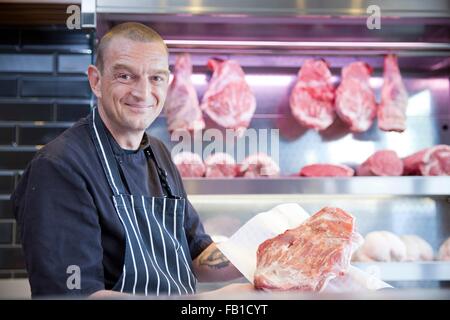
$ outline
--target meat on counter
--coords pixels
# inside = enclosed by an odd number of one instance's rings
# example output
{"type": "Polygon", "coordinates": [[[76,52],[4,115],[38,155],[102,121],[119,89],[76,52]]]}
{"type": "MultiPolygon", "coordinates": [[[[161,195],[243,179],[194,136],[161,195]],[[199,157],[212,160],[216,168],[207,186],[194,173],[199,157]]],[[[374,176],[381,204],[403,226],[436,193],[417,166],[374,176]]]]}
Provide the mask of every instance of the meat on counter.
{"type": "Polygon", "coordinates": [[[309,177],[349,177],[354,175],[354,170],[346,165],[328,164],[310,164],[312,165],[307,165],[303,167],[299,173],[300,176],[309,177]]]}
{"type": "Polygon", "coordinates": [[[383,76],[384,80],[381,93],[381,103],[378,109],[378,125],[381,130],[386,131],[392,131],[403,132],[406,128],[406,111],[408,103],[408,94],[404,85],[402,79],[398,65],[397,58],[395,55],[389,54],[384,58],[384,74],[383,76]]]}
{"type": "Polygon", "coordinates": [[[362,237],[356,232],[353,216],[338,208],[326,207],[312,216],[298,227],[286,231],[282,234],[265,241],[257,248],[257,267],[254,277],[254,284],[257,289],[280,291],[285,290],[320,291],[324,288],[329,280],[335,277],[344,275],[349,267],[353,249],[362,241],[362,237]]]}
{"type": "Polygon", "coordinates": [[[180,152],[173,157],[173,160],[179,172],[182,177],[203,177],[205,173],[205,166],[201,158],[198,154],[190,152],[180,152]]]}
{"type": "Polygon", "coordinates": [[[434,258],[434,254],[433,249],[429,243],[422,238],[416,235],[403,235],[399,237],[405,243],[406,249],[406,261],[432,261],[434,258]]]}
{"type": "Polygon", "coordinates": [[[332,83],[332,76],[327,64],[324,60],[318,59],[317,60],[307,59],[299,70],[295,86],[292,91],[290,97],[290,106],[293,116],[299,123],[307,128],[311,128],[319,131],[328,128],[334,121],[336,116],[334,106],[335,90],[332,83]]]}
{"type": "Polygon", "coordinates": [[[372,262],[376,261],[383,262],[404,261],[406,259],[407,251],[405,244],[398,236],[393,233],[386,231],[374,231],[367,234],[363,244],[355,253],[353,257],[353,261],[366,262],[372,262]]]}
{"type": "Polygon", "coordinates": [[[353,62],[342,69],[342,75],[341,82],[336,92],[336,101],[335,105],[337,114],[339,118],[349,125],[352,132],[363,132],[368,130],[372,124],[377,112],[377,106],[374,93],[370,86],[369,80],[373,69],[366,63],[362,62],[353,62]]]}
{"type": "Polygon", "coordinates": [[[440,247],[438,254],[438,259],[442,261],[450,261],[450,238],[448,238],[440,247]]]}
{"type": "Polygon", "coordinates": [[[213,72],[212,76],[207,89],[202,99],[201,108],[213,121],[225,128],[236,130],[237,136],[242,136],[249,124],[256,108],[256,99],[248,84],[245,79],[245,75],[238,62],[233,60],[223,61],[215,59],[210,59],[207,65],[213,72]]]}
{"type": "Polygon", "coordinates": [[[438,145],[433,147],[424,149],[407,157],[403,159],[404,167],[404,175],[420,175],[427,176],[450,175],[450,146],[446,145],[438,145]]]}
{"type": "Polygon", "coordinates": [[[238,168],[233,157],[226,153],[216,153],[209,156],[205,159],[205,164],[206,168],[205,177],[224,178],[228,178],[235,177],[237,174],[238,168]]]}
{"type": "Polygon", "coordinates": [[[168,130],[171,132],[177,130],[186,130],[190,131],[201,130],[205,127],[205,124],[199,104],[197,93],[191,80],[192,68],[191,58],[189,54],[181,54],[176,57],[174,69],[174,77],[169,87],[167,96],[164,108],[167,119],[168,130]]]}
{"type": "Polygon", "coordinates": [[[264,153],[260,152],[249,156],[243,160],[239,167],[239,176],[250,178],[259,177],[272,177],[280,175],[280,168],[278,165],[271,157],[264,153]]]}
{"type": "Polygon", "coordinates": [[[398,176],[402,175],[403,171],[403,162],[398,156],[396,152],[392,150],[381,150],[376,152],[371,156],[362,164],[357,168],[356,172],[358,176],[398,176]]]}

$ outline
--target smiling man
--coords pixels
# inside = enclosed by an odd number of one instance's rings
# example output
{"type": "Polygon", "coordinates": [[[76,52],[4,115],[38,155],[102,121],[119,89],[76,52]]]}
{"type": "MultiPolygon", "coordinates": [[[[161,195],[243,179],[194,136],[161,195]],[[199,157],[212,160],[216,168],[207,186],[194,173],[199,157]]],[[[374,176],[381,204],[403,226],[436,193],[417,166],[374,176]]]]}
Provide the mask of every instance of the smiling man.
{"type": "MultiPolygon", "coordinates": [[[[21,237],[33,296],[80,295],[107,297],[126,294],[161,295],[195,294],[197,281],[223,281],[241,277],[240,273],[221,253],[204,230],[197,213],[188,200],[179,173],[163,143],[147,134],[146,130],[161,112],[167,92],[169,77],[168,50],[160,36],[150,28],[138,23],[125,23],[113,27],[101,40],[98,47],[96,64],[88,67],[89,82],[98,102],[97,108],[39,151],[29,165],[12,197],[15,214],[21,230],[21,237]]],[[[251,288],[245,285],[223,288],[224,292],[251,288]]]]}

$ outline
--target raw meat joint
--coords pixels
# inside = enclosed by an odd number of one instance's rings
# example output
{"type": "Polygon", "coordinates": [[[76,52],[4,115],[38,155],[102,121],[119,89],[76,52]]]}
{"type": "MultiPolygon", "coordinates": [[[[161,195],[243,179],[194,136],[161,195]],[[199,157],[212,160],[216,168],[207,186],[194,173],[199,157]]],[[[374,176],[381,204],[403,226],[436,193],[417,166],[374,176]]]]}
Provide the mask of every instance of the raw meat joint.
{"type": "Polygon", "coordinates": [[[251,178],[256,177],[262,177],[279,176],[280,172],[280,169],[277,163],[265,153],[258,153],[249,156],[243,160],[239,168],[239,176],[251,178]]]}
{"type": "Polygon", "coordinates": [[[404,175],[412,175],[435,176],[445,175],[446,176],[450,175],[450,146],[446,145],[438,145],[433,147],[424,149],[407,157],[403,159],[404,169],[404,175]]]}
{"type": "Polygon", "coordinates": [[[367,64],[363,62],[354,62],[342,69],[342,74],[341,83],[336,92],[336,101],[335,105],[337,114],[343,121],[349,125],[352,132],[363,132],[368,130],[371,126],[376,115],[377,110],[377,106],[374,93],[370,86],[369,82],[372,72],[372,68],[367,64]]]}
{"type": "Polygon", "coordinates": [[[406,256],[405,260],[413,262],[416,261],[432,261],[434,258],[434,254],[433,249],[430,244],[420,237],[415,235],[404,235],[399,238],[405,243],[406,249],[406,256]]]}
{"type": "Polygon", "coordinates": [[[204,95],[202,100],[201,109],[215,122],[225,128],[236,130],[238,136],[242,136],[249,124],[256,108],[256,99],[245,79],[245,74],[237,61],[232,60],[224,61],[220,61],[216,59],[212,59],[208,61],[208,68],[212,70],[213,74],[207,90],[204,95]]]}
{"type": "Polygon", "coordinates": [[[203,177],[205,173],[205,166],[201,158],[198,154],[190,152],[180,152],[173,157],[173,160],[179,172],[182,177],[203,177]]]}
{"type": "Polygon", "coordinates": [[[164,108],[167,119],[168,130],[171,132],[177,130],[187,130],[189,131],[202,130],[205,126],[196,91],[191,81],[192,67],[190,55],[186,54],[181,54],[176,57],[174,72],[174,77],[169,87],[168,93],[164,108]]]}
{"type": "Polygon", "coordinates": [[[361,242],[363,238],[355,230],[354,217],[346,212],[338,208],[325,207],[296,228],[288,230],[282,234],[263,242],[257,250],[257,267],[254,278],[254,286],[259,289],[280,291],[285,290],[321,291],[332,278],[345,275],[349,267],[352,253],[361,242]]]}
{"type": "Polygon", "coordinates": [[[396,152],[391,150],[381,150],[376,152],[371,156],[362,164],[358,167],[356,171],[358,176],[398,176],[402,175],[403,171],[403,162],[398,156],[396,152]]]}
{"type": "Polygon", "coordinates": [[[430,261],[434,259],[434,251],[430,244],[422,238],[416,235],[406,235],[398,236],[388,231],[373,231],[366,235],[364,243],[355,253],[352,259],[353,261],[366,262],[396,262],[407,261],[411,262],[420,261],[430,261]]]}
{"type": "Polygon", "coordinates": [[[206,172],[205,175],[206,177],[223,178],[227,178],[236,177],[238,168],[232,156],[226,153],[216,153],[209,156],[205,159],[206,172]]]}
{"type": "Polygon", "coordinates": [[[407,256],[407,249],[405,244],[399,236],[387,231],[373,231],[366,235],[363,245],[358,249],[353,258],[354,261],[365,262],[369,262],[378,261],[382,262],[405,261],[407,256]]]}
{"type": "Polygon", "coordinates": [[[332,76],[327,64],[324,60],[317,60],[307,59],[304,63],[298,73],[297,81],[290,96],[290,108],[295,119],[302,125],[319,131],[327,128],[335,121],[334,99],[335,95],[332,80],[332,76]]]}
{"type": "Polygon", "coordinates": [[[303,167],[299,173],[300,176],[309,177],[349,177],[354,175],[354,170],[349,167],[344,165],[324,164],[310,164],[312,165],[307,165],[303,167]]]}
{"type": "Polygon", "coordinates": [[[446,261],[450,261],[450,238],[448,238],[441,246],[439,250],[438,257],[439,260],[446,261]]]}
{"type": "Polygon", "coordinates": [[[386,56],[384,62],[384,80],[381,93],[381,103],[378,110],[378,125],[381,130],[403,132],[406,128],[406,111],[408,103],[408,94],[402,80],[396,56],[391,54],[386,56]]]}

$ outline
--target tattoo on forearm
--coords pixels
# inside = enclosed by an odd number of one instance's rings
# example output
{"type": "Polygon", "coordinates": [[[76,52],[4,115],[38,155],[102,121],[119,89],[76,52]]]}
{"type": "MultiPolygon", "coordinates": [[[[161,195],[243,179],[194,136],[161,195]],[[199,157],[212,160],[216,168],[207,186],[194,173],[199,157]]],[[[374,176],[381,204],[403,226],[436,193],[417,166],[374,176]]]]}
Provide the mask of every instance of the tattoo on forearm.
{"type": "Polygon", "coordinates": [[[199,265],[204,265],[214,269],[219,269],[227,267],[230,263],[230,261],[224,256],[220,250],[216,248],[210,254],[205,257],[201,257],[199,261],[199,265]]]}

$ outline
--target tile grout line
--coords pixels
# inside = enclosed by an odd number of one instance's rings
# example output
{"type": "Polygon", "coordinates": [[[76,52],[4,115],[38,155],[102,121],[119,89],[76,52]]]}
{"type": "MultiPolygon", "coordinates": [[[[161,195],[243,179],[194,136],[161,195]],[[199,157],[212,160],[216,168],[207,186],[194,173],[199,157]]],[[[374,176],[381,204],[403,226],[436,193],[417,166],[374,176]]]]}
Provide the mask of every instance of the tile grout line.
{"type": "Polygon", "coordinates": [[[13,245],[16,244],[16,222],[13,222],[12,225],[12,243],[13,245]]]}

